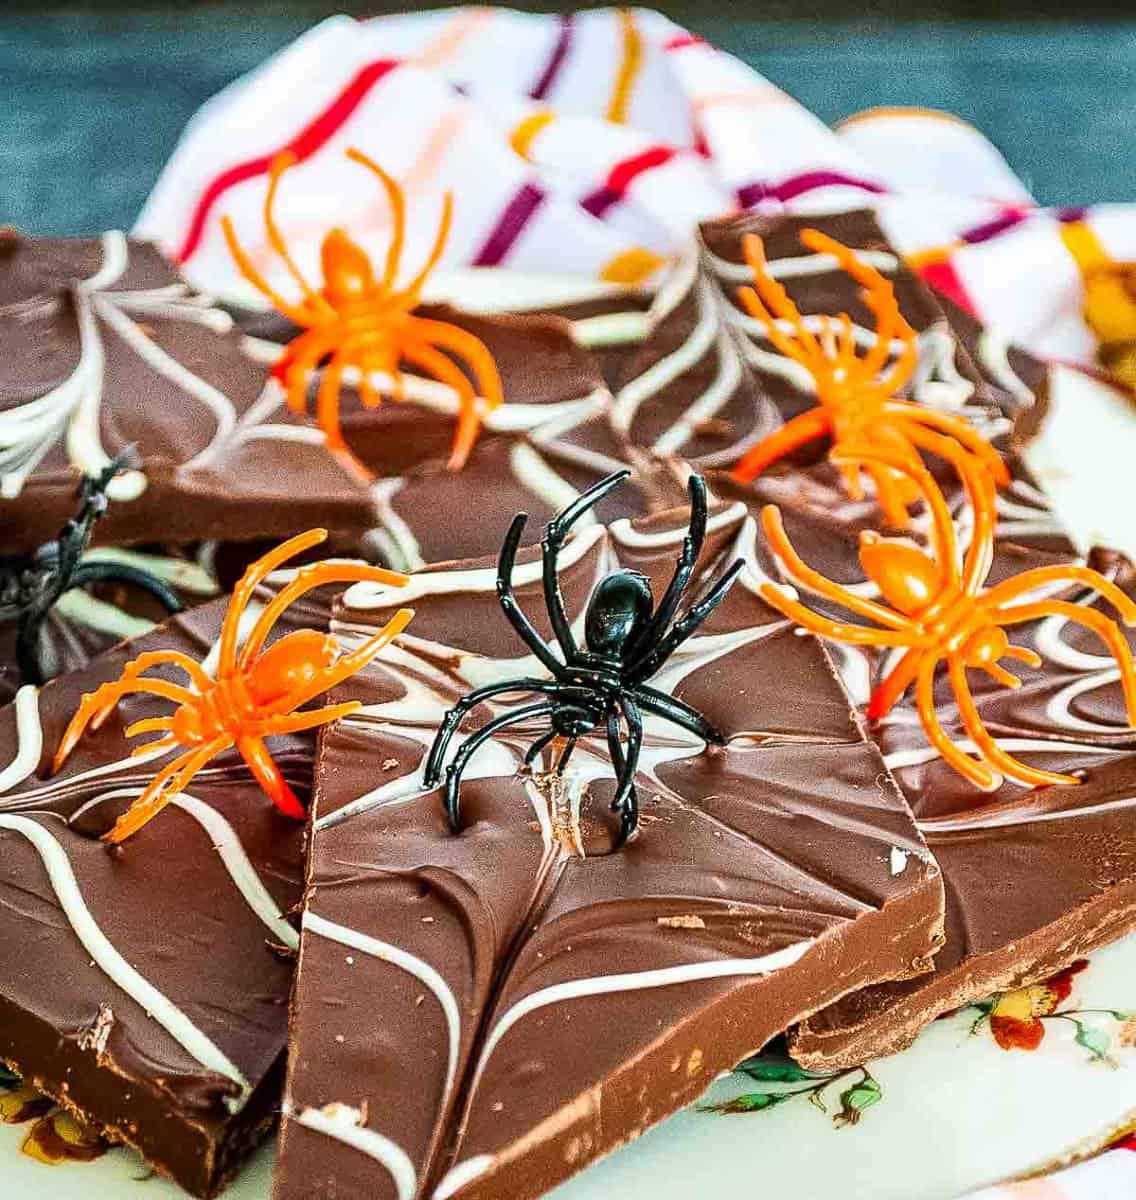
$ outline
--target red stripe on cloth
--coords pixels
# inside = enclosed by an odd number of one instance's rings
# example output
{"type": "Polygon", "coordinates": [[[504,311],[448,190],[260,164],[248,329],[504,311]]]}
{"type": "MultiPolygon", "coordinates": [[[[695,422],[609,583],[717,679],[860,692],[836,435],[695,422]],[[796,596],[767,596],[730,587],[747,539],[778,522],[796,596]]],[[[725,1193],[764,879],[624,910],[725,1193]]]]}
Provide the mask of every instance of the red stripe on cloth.
{"type": "Polygon", "coordinates": [[[655,146],[616,164],[609,173],[605,183],[581,201],[582,207],[598,219],[623,197],[633,181],[642,174],[671,160],[676,152],[671,146],[655,146]]]}
{"type": "Polygon", "coordinates": [[[1136,1152],[1136,1132],[1111,1145],[1110,1149],[1115,1150],[1124,1150],[1136,1152]]]}
{"type": "Polygon", "coordinates": [[[500,264],[529,220],[545,199],[545,193],[531,183],[527,183],[517,193],[505,210],[473,262],[473,266],[495,266],[500,264]]]}
{"type": "Polygon", "coordinates": [[[544,99],[554,82],[570,50],[573,34],[573,18],[571,14],[560,14],[560,27],[558,36],[547,64],[529,94],[531,99],[538,100],[544,99]]]}
{"type": "Polygon", "coordinates": [[[635,178],[649,170],[662,165],[671,160],[675,154],[675,150],[668,146],[654,146],[641,153],[619,162],[610,172],[606,184],[610,190],[621,193],[626,191],[635,178]]]}
{"type": "Polygon", "coordinates": [[[697,35],[687,32],[674,36],[663,43],[663,51],[668,52],[680,50],[691,46],[707,44],[705,39],[697,35]]]}
{"type": "Polygon", "coordinates": [[[300,160],[310,157],[346,122],[371,89],[400,62],[394,59],[383,59],[371,63],[362,68],[331,103],[293,138],[277,150],[231,167],[215,178],[204,190],[194,210],[186,237],[176,256],[178,262],[184,263],[191,257],[200,244],[208,217],[217,200],[228,190],[242,182],[268,172],[272,162],[279,153],[290,151],[300,160]]]}
{"type": "Polygon", "coordinates": [[[976,315],[976,309],[950,259],[939,262],[926,264],[919,268],[919,273],[926,282],[946,295],[966,311],[976,315]]]}

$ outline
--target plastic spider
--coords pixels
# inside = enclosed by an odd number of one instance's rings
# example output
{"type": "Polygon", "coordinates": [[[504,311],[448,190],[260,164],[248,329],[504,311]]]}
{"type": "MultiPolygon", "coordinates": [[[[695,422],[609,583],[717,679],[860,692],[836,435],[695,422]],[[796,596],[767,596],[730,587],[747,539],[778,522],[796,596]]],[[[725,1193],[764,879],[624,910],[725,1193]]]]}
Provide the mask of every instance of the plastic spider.
{"type": "Polygon", "coordinates": [[[16,660],[24,682],[41,685],[49,673],[43,661],[43,626],[51,609],[67,591],[96,583],[116,583],[134,585],[155,598],[169,613],[179,612],[183,607],[178,595],[161,581],[135,566],[109,561],[83,562],[95,525],[108,509],[106,490],[113,478],[133,461],[133,454],[128,450],[112,460],[98,477],[84,477],[80,487],[80,505],[76,516],[67,522],[56,539],[44,544],[29,558],[0,559],[0,622],[17,622],[16,660]]]}
{"type": "Polygon", "coordinates": [[[636,571],[622,568],[608,573],[592,591],[585,617],[585,649],[578,646],[565,613],[557,576],[557,558],[567,534],[578,519],[631,473],[625,469],[599,481],[547,524],[542,541],[544,598],[551,626],[565,661],[555,657],[518,606],[511,583],[515,557],[528,516],[516,515],[503,544],[498,564],[497,593],[506,618],[553,678],[524,677],[483,686],[468,694],[447,712],[427,758],[423,777],[428,788],[437,785],[448,746],[465,715],[478,705],[504,693],[531,691],[548,698],[496,716],[463,742],[446,772],[445,806],[453,831],[460,831],[459,789],[462,775],[473,754],[484,742],[509,725],[548,715],[552,728],[533,743],[524,759],[527,768],[555,738],[565,739],[555,770],[562,773],[578,739],[603,724],[618,782],[611,808],[620,814],[619,847],[637,833],[638,805],[634,782],[643,737],[642,710],[674,723],[710,743],[721,744],[724,738],[700,713],[678,699],[647,686],[648,681],[722,602],[744,564],[740,559],[679,619],[675,619],[702,547],[707,519],[706,488],[701,476],[690,476],[691,519],[672,579],[657,607],[647,577],[636,571]],[[621,742],[621,717],[627,728],[626,752],[621,742]]]}
{"type": "Polygon", "coordinates": [[[302,595],[326,584],[366,580],[404,586],[407,577],[376,567],[332,561],[304,566],[263,608],[237,654],[238,627],[257,585],[286,560],[326,540],[327,531],[315,529],[289,539],[250,565],[234,590],[221,630],[215,679],[198,663],[177,649],[146,651],[126,665],[120,678],[84,695],[60,742],[53,764],[58,772],[89,725],[97,729],[125,694],[137,692],[160,696],[178,705],[172,716],[141,719],[125,729],[126,738],[157,731],[161,736],[132,750],[132,755],[150,755],[179,748],[183,751],[163,767],[104,839],[117,844],[147,824],[215,756],[235,745],[255,778],[282,814],[302,820],[306,813],[273,761],[263,738],[324,725],[361,707],[353,700],[306,711],[295,711],[359,671],[408,624],[414,612],[400,609],[384,628],[353,651],[344,655],[334,636],[309,629],[293,630],[265,650],[263,645],[283,612],[302,595]],[[144,674],[162,663],[184,670],[189,687],[144,674]]]}
{"type": "Polygon", "coordinates": [[[885,605],[858,595],[807,566],[792,548],[775,505],[763,509],[763,525],[770,544],[794,580],[857,615],[875,622],[878,628],[837,621],[815,613],[774,584],[762,585],[762,596],[785,615],[815,634],[852,644],[900,648],[905,652],[873,691],[867,710],[869,718],[883,718],[914,682],[917,711],[928,739],[944,760],[982,790],[994,790],[1003,775],[1028,785],[1075,784],[1078,778],[1033,768],[1005,752],[985,727],[970,690],[966,671],[980,669],[1008,688],[1020,687],[1021,680],[1000,664],[1003,658],[1014,658],[1036,669],[1043,661],[1034,650],[1012,645],[1003,627],[1057,614],[1098,634],[1118,664],[1130,723],[1136,726],[1136,674],[1131,649],[1116,622],[1086,605],[1029,595],[1052,584],[1079,584],[1092,589],[1116,608],[1127,625],[1136,625],[1136,604],[1114,584],[1094,570],[1074,564],[1037,567],[1018,574],[986,590],[984,585],[992,565],[995,523],[995,487],[984,467],[949,440],[941,439],[935,451],[950,461],[959,473],[974,513],[974,531],[960,570],[955,529],[944,497],[926,467],[882,453],[862,461],[903,474],[920,493],[931,515],[930,552],[866,531],[861,534],[859,558],[866,575],[878,586],[885,605]],[[945,662],[964,730],[978,750],[976,761],[946,736],[935,711],[933,684],[937,667],[945,662]]]}
{"type": "Polygon", "coordinates": [[[369,379],[371,372],[387,373],[393,381],[395,399],[402,399],[402,362],[451,387],[459,399],[459,418],[449,464],[452,470],[464,466],[480,428],[478,392],[489,411],[503,403],[502,385],[495,362],[480,338],[450,323],[414,315],[424,284],[444,250],[452,220],[452,193],[446,193],[441,222],[427,263],[404,289],[395,289],[405,237],[405,199],[400,185],[376,162],[353,147],[346,156],[375,173],[386,191],[393,218],[393,231],[381,279],[377,278],[367,253],[339,227],[330,229],[321,245],[323,287],[317,292],[299,270],[272,215],[281,175],[297,161],[291,152],[277,156],[272,165],[263,215],[268,239],[302,293],[302,299],[291,303],[269,284],[238,242],[230,218],[223,218],[222,227],[229,249],[242,275],[268,299],[279,312],[304,330],[287,346],[272,372],[286,388],[291,409],[304,413],[309,372],[324,364],[316,402],[317,419],[331,450],[350,455],[340,425],[340,390],[345,369],[357,369],[360,400],[368,408],[378,407],[382,398],[369,379]],[[451,355],[465,361],[473,375],[473,384],[451,355]]]}
{"type": "Polygon", "coordinates": [[[815,382],[818,405],[793,418],[746,453],[732,472],[736,481],[749,484],[772,463],[802,445],[828,435],[832,441],[832,457],[843,456],[842,474],[849,497],[863,499],[861,471],[870,476],[887,523],[898,528],[907,527],[909,506],[919,498],[906,475],[867,458],[878,454],[895,458],[913,468],[919,463],[918,434],[929,430],[951,436],[985,463],[1000,486],[1009,483],[1008,472],[997,451],[962,418],[895,396],[912,375],[918,360],[917,336],[900,311],[891,282],[857,256],[856,252],[813,228],[800,233],[801,245],[815,253],[831,255],[845,272],[863,286],[863,300],[876,319],[875,341],[862,356],[858,354],[853,324],[848,314],[815,317],[820,329],[812,331],[782,285],[769,275],[760,238],[751,234],[744,239],[745,256],[754,276],[754,287],[740,287],[738,295],[750,315],[760,321],[777,351],[806,369],[815,382]],[[899,355],[889,367],[893,340],[903,343],[899,355]]]}

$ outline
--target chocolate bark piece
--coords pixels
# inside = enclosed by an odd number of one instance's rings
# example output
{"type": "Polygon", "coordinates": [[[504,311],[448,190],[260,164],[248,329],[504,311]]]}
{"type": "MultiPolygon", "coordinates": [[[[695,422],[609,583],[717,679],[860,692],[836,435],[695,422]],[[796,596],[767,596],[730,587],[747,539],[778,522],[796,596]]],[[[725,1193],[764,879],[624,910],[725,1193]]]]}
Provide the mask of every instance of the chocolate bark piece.
{"type": "MultiPolygon", "coordinates": [[[[544,722],[518,725],[482,747],[465,772],[462,833],[450,834],[438,789],[424,792],[420,770],[445,710],[473,686],[535,668],[497,606],[491,561],[434,568],[414,576],[403,597],[416,608],[415,627],[358,680],[367,704],[357,716],[325,731],[321,745],[301,958],[292,1009],[290,1065],[275,1198],[535,1197],[696,1097],[715,1076],[832,995],[852,990],[866,977],[906,976],[924,970],[939,938],[939,877],[875,751],[865,740],[816,642],[798,636],[756,597],[753,570],[651,683],[699,708],[727,736],[726,746],[709,750],[678,727],[648,720],[639,779],[643,832],[614,854],[617,819],[609,809],[615,775],[604,738],[583,738],[563,778],[517,769],[544,722]]],[[[579,619],[599,575],[616,563],[645,571],[659,597],[686,531],[686,510],[648,521],[580,528],[561,554],[559,578],[569,616],[579,619]]],[[[737,504],[716,509],[695,579],[709,581],[740,553],[752,564],[755,524],[737,504]]],[[[360,634],[382,620],[393,595],[353,588],[337,611],[337,632],[360,634]]],[[[545,638],[550,636],[535,553],[526,552],[514,575],[519,602],[545,638]]],[[[519,694],[474,716],[480,722],[528,701],[519,694]]]]}
{"type": "MultiPolygon", "coordinates": [[[[870,211],[862,210],[836,214],[789,217],[750,213],[705,223],[701,231],[703,267],[726,306],[727,319],[762,393],[772,399],[784,420],[814,406],[815,391],[806,370],[778,353],[766,337],[762,324],[747,314],[737,295],[738,287],[752,282],[752,273],[744,260],[743,239],[750,232],[762,238],[770,274],[781,283],[804,316],[848,312],[857,327],[857,343],[862,347],[874,343],[876,322],[861,295],[861,287],[825,255],[813,253],[799,243],[800,230],[811,227],[861,252],[861,258],[892,281],[900,310],[919,337],[919,360],[909,385],[900,394],[934,407],[967,417],[984,435],[998,440],[1009,434],[1012,417],[1030,404],[1043,371],[1038,361],[1011,348],[992,331],[986,330],[947,298],[932,290],[906,266],[870,211]]],[[[828,448],[822,441],[799,451],[796,462],[815,462],[828,448]]]]}
{"type": "Polygon", "coordinates": [[[230,316],[190,289],[152,247],[111,231],[100,238],[65,241],[10,236],[0,257],[0,336],[6,349],[0,371],[0,543],[10,552],[32,549],[53,536],[72,511],[79,472],[94,474],[127,445],[136,445],[142,467],[115,480],[108,492],[113,503],[95,534],[100,544],[283,536],[317,523],[358,532],[373,523],[373,504],[367,488],[326,451],[322,437],[307,419],[285,411],[282,390],[266,386],[265,369],[246,355],[230,316]]]}
{"type": "MultiPolygon", "coordinates": [[[[286,915],[301,897],[304,826],[277,813],[234,751],[215,758],[170,807],[118,849],[98,839],[169,757],[131,757],[124,731],[133,720],[170,713],[169,700],[130,693],[97,732],[89,730],[57,776],[47,774],[55,748],[83,693],[119,675],[125,662],[147,649],[175,648],[208,661],[228,602],[220,599],[173,618],[150,634],[114,648],[81,670],[36,689],[26,688],[0,714],[0,959],[0,1060],[77,1115],[138,1148],[152,1165],[198,1197],[215,1195],[275,1120],[286,1043],[287,1007],[297,935],[286,915]]],[[[291,785],[304,796],[310,787],[313,738],[292,734],[273,741],[273,754],[291,785]]],[[[327,593],[286,611],[275,632],[327,623],[327,593]]]]}
{"type": "MultiPolygon", "coordinates": [[[[913,810],[919,827],[942,870],[947,894],[946,942],[926,977],[869,987],[804,1020],[791,1040],[792,1054],[807,1066],[825,1070],[854,1065],[906,1047],[933,1018],[995,993],[1042,980],[1097,947],[1136,929],[1136,735],[1129,726],[1115,663],[1093,636],[1061,616],[1011,628],[1011,641],[1042,653],[1043,667],[1021,669],[1022,687],[1013,690],[976,671],[968,675],[985,726],[1005,749],[1030,765],[1081,776],[1082,784],[1032,790],[1008,781],[991,794],[978,791],[939,758],[926,739],[911,696],[905,696],[887,717],[867,726],[913,810]]],[[[841,525],[854,506],[792,505],[794,482],[798,498],[808,494],[808,486],[787,475],[758,481],[760,491],[776,494],[791,539],[806,561],[845,584],[862,583],[851,522],[841,525]]],[[[991,583],[1030,568],[1074,560],[1070,547],[1058,552],[1053,537],[1009,536],[997,546],[991,583]]],[[[889,657],[872,649],[825,643],[853,699],[862,706],[889,666],[889,657]]],[[[948,736],[968,746],[944,670],[935,685],[936,710],[948,736]]],[[[1098,563],[1133,595],[1136,578],[1126,560],[1102,557],[1098,563]]],[[[1098,598],[1074,588],[1062,596],[1114,615],[1098,598]]],[[[825,606],[810,594],[809,605],[825,606]]]]}

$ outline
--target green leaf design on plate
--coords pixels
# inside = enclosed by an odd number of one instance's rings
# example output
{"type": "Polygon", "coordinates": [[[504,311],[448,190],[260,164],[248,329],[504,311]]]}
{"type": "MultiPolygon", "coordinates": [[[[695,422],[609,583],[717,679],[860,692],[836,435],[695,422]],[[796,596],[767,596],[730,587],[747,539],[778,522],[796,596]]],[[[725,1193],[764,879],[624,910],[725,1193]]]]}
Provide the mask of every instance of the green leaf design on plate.
{"type": "Polygon", "coordinates": [[[1075,1042],[1089,1051],[1092,1061],[1111,1062],[1109,1051],[1111,1047],[1111,1038],[1109,1034],[1084,1022],[1073,1019],[1073,1023],[1076,1029],[1075,1042]]]}
{"type": "Polygon", "coordinates": [[[742,1062],[735,1070],[760,1082],[782,1082],[789,1083],[815,1080],[822,1077],[802,1067],[786,1055],[769,1054],[755,1056],[742,1062]]]}
{"type": "Polygon", "coordinates": [[[787,1092],[778,1094],[762,1093],[750,1093],[739,1095],[731,1100],[716,1104],[704,1106],[703,1111],[729,1115],[743,1114],[767,1110],[795,1097],[799,1093],[787,1092]]]}
{"type": "Polygon", "coordinates": [[[834,1123],[839,1127],[846,1125],[854,1125],[858,1123],[864,1111],[880,1101],[884,1095],[879,1083],[865,1071],[863,1080],[846,1089],[840,1096],[842,1110],[834,1119],[834,1123]]]}

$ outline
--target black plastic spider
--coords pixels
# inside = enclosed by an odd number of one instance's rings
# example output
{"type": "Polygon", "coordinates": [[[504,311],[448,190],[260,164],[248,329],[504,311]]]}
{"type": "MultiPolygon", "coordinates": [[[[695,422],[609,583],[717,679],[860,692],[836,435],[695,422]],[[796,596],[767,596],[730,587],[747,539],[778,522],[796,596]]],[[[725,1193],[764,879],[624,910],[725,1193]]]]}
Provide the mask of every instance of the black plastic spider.
{"type": "Polygon", "coordinates": [[[527,768],[557,736],[566,740],[554,770],[562,772],[579,738],[606,721],[607,742],[618,780],[612,807],[621,817],[617,849],[638,832],[638,802],[634,783],[643,736],[641,710],[660,716],[717,745],[724,741],[720,733],[694,708],[645,684],[680,645],[691,636],[723,600],[744,565],[740,559],[680,618],[674,621],[700,552],[706,529],[707,510],[705,482],[698,474],[690,477],[691,518],[672,580],[657,608],[648,579],[638,571],[620,568],[601,579],[589,600],[585,618],[585,650],[578,647],[566,617],[557,574],[557,555],[570,529],[584,513],[631,474],[626,469],[601,480],[547,524],[542,542],[544,597],[552,629],[564,655],[563,663],[553,655],[518,605],[512,587],[512,570],[527,516],[518,513],[507,533],[498,562],[497,590],[502,609],[522,639],[552,675],[552,679],[524,677],[480,687],[467,695],[447,712],[430,751],[423,776],[427,788],[438,784],[447,747],[465,715],[478,704],[502,693],[530,691],[548,695],[548,700],[523,706],[492,719],[462,744],[446,772],[445,808],[453,831],[460,831],[459,789],[462,775],[472,755],[487,740],[509,725],[548,714],[552,728],[534,742],[524,758],[527,768]],[[621,716],[627,727],[626,753],[621,742],[621,716]]]}
{"type": "Polygon", "coordinates": [[[113,459],[98,477],[85,477],[80,488],[80,506],[76,516],[66,523],[57,538],[41,546],[30,556],[0,558],[0,623],[17,622],[16,657],[23,682],[42,685],[49,671],[44,667],[42,627],[52,607],[66,591],[94,583],[105,582],[132,584],[150,594],[171,614],[184,608],[178,596],[161,581],[133,565],[109,561],[82,561],[97,521],[105,514],[108,504],[106,490],[113,477],[134,461],[130,450],[113,459]]]}

